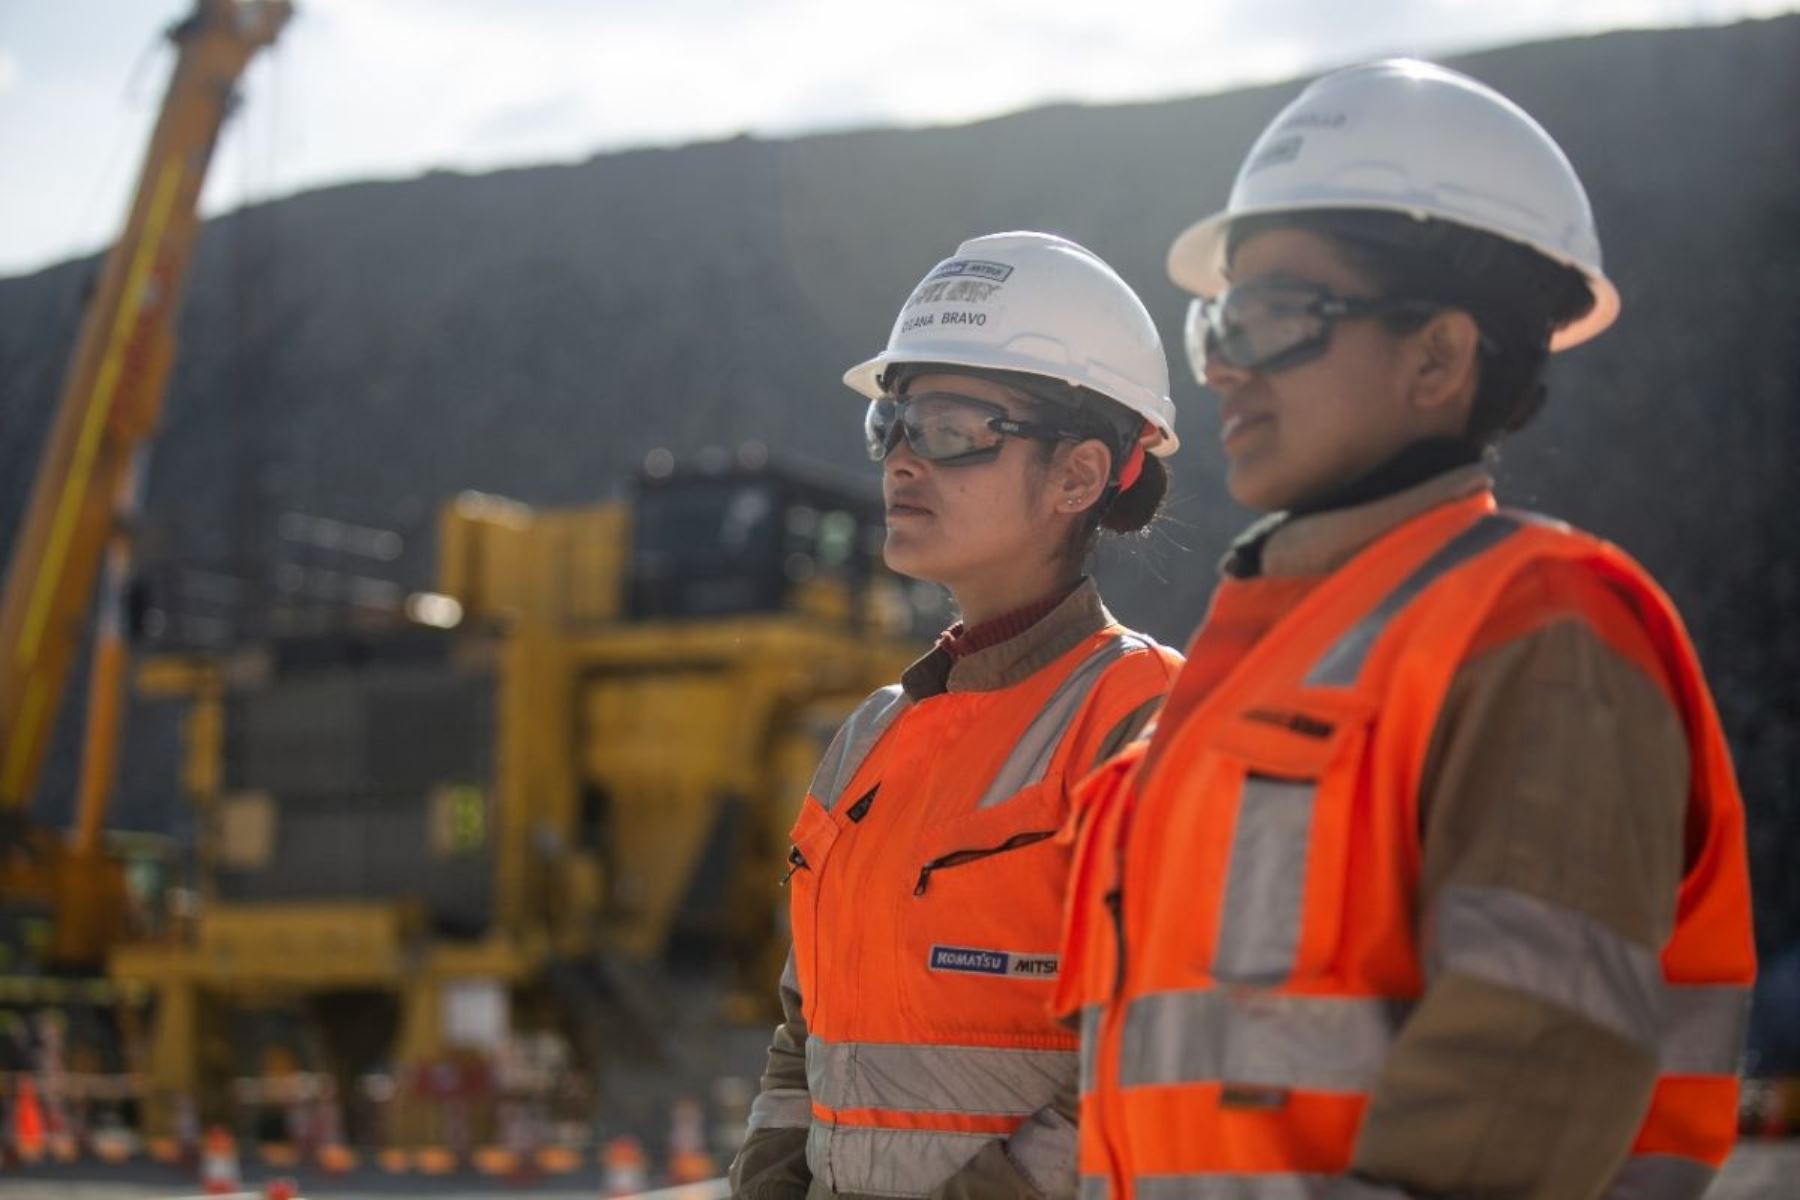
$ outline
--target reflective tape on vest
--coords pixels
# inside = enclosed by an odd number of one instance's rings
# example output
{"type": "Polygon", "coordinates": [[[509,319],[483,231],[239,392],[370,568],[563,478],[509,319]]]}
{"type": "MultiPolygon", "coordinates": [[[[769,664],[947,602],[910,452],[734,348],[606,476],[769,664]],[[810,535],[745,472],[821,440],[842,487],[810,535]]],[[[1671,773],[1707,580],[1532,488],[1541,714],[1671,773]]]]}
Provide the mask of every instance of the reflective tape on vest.
{"type": "Polygon", "coordinates": [[[1240,794],[1213,973],[1219,979],[1248,984],[1272,984],[1287,979],[1294,969],[1301,931],[1303,895],[1316,785],[1252,775],[1245,779],[1240,794]]]}
{"type": "Polygon", "coordinates": [[[828,812],[834,807],[857,770],[884,732],[911,702],[899,684],[878,690],[863,701],[843,723],[821,760],[809,787],[809,793],[828,812]]]}
{"type": "Polygon", "coordinates": [[[1082,1096],[1094,1092],[1097,1079],[1097,1056],[1100,1038],[1100,1022],[1105,1007],[1101,1005],[1096,1004],[1083,1007],[1080,1012],[1079,1086],[1082,1096]]]}
{"type": "Polygon", "coordinates": [[[1068,1197],[1071,1180],[1071,1169],[1076,1157],[1078,1130],[1075,1121],[1047,1105],[1028,1118],[1008,1137],[1005,1150],[1008,1159],[1042,1194],[1052,1197],[1068,1197]]]}
{"type": "Polygon", "coordinates": [[[1339,638],[1305,677],[1305,684],[1316,687],[1353,687],[1370,651],[1393,620],[1428,587],[1450,571],[1516,533],[1521,528],[1518,518],[1492,514],[1481,518],[1438,550],[1384,597],[1379,604],[1339,638]]]}
{"type": "Polygon", "coordinates": [[[1706,1165],[1687,1158],[1671,1155],[1635,1155],[1627,1160],[1604,1194],[1605,1200],[1698,1200],[1706,1193],[1716,1173],[1706,1165]]]}
{"type": "MultiPolygon", "coordinates": [[[[1410,1200],[1406,1191],[1349,1177],[1284,1173],[1280,1174],[1228,1174],[1140,1176],[1133,1179],[1132,1190],[1135,1200],[1327,1200],[1410,1200]]],[[[1102,1190],[1092,1194],[1102,1198],[1110,1193],[1102,1190]]]]}
{"type": "Polygon", "coordinates": [[[1740,985],[1666,984],[1660,1056],[1660,1073],[1673,1076],[1731,1076],[1737,1074],[1744,1051],[1752,991],[1740,985]]]}
{"type": "Polygon", "coordinates": [[[992,1134],[970,1134],[833,1125],[814,1122],[807,1137],[807,1162],[814,1179],[824,1181],[833,1193],[868,1194],[902,1197],[923,1197],[976,1155],[992,1138],[992,1134]]]}
{"type": "Polygon", "coordinates": [[[1152,643],[1129,634],[1108,639],[1074,668],[1053,693],[1015,745],[1007,759],[976,805],[977,810],[993,807],[1043,779],[1069,727],[1106,668],[1132,648],[1148,648],[1152,643]]]}
{"type": "Polygon", "coordinates": [[[1410,1005],[1385,998],[1247,993],[1210,989],[1153,993],[1129,1002],[1120,1039],[1118,1086],[1125,1088],[1181,1084],[1230,1083],[1273,1088],[1361,1094],[1371,1089],[1410,1005]]]}
{"type": "Polygon", "coordinates": [[[1076,1072],[1076,1052],[926,1044],[829,1042],[815,1036],[808,1038],[806,1053],[809,1095],[816,1106],[836,1112],[863,1110],[1023,1117],[1046,1105],[1076,1072]]]}

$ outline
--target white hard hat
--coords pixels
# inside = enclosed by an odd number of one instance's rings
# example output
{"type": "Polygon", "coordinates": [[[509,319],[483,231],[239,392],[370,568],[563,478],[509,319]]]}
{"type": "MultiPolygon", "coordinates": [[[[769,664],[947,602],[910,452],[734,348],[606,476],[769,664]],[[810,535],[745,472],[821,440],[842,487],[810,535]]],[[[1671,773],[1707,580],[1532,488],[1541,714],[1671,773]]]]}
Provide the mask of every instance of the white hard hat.
{"type": "Polygon", "coordinates": [[[1589,311],[1553,334],[1551,349],[1566,349],[1597,335],[1615,320],[1620,306],[1618,293],[1602,271],[1601,251],[1590,205],[1582,184],[1560,147],[1530,115],[1498,92],[1458,72],[1415,60],[1390,60],[1340,70],[1313,83],[1266,127],[1240,169],[1226,209],[1183,231],[1169,251],[1168,273],[1184,289],[1211,298],[1223,290],[1227,238],[1232,221],[1254,215],[1307,210],[1353,209],[1391,211],[1462,225],[1519,243],[1581,273],[1595,302],[1589,311]]]}
{"type": "Polygon", "coordinates": [[[1177,448],[1167,362],[1156,327],[1141,300],[1116,272],[1086,248],[1060,237],[1036,232],[1007,232],[968,240],[923,278],[900,310],[884,352],[848,370],[843,381],[871,400],[882,394],[882,378],[892,365],[935,364],[1026,373],[1095,391],[1145,418],[1159,435],[1146,449],[1164,457],[1177,448]]]}

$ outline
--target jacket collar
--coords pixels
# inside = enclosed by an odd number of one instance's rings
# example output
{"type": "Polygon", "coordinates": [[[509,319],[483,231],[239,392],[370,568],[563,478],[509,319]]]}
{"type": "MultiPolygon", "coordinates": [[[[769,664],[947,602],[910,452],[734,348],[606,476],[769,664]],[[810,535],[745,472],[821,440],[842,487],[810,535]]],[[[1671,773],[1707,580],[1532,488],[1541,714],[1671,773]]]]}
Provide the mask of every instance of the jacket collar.
{"type": "Polygon", "coordinates": [[[914,702],[946,692],[971,692],[994,691],[1017,685],[1100,631],[1116,623],[1102,602],[1095,581],[1087,577],[1049,613],[1022,632],[1002,642],[957,658],[937,646],[903,671],[900,684],[914,702]]]}
{"type": "Polygon", "coordinates": [[[1329,574],[1388,531],[1428,510],[1493,489],[1493,477],[1483,466],[1471,465],[1446,471],[1408,488],[1360,505],[1299,516],[1278,513],[1256,522],[1238,538],[1219,566],[1223,574],[1241,577],[1252,575],[1274,578],[1329,574]],[[1260,566],[1247,572],[1242,564],[1258,562],[1258,555],[1244,551],[1260,542],[1260,566]]]}

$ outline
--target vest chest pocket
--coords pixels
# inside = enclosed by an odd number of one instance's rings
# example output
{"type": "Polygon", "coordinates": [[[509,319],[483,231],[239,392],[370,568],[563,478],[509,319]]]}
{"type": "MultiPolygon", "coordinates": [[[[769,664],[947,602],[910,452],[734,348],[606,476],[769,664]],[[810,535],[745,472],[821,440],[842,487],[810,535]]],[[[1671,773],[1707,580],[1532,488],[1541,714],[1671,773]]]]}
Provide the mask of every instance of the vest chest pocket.
{"type": "Polygon", "coordinates": [[[820,878],[831,849],[839,834],[838,822],[809,794],[805,799],[790,836],[790,849],[784,882],[789,894],[789,914],[796,970],[803,1000],[810,1007],[815,1001],[818,956],[821,937],[820,878]]]}
{"type": "Polygon", "coordinates": [[[1066,812],[1060,779],[1035,784],[1000,805],[971,813],[928,830],[916,849],[917,868],[903,906],[903,933],[897,945],[901,1005],[920,1027],[1059,1046],[1067,1039],[1050,1023],[1045,1007],[1057,974],[1061,914],[1071,846],[1057,836],[1066,812]]]}
{"type": "Polygon", "coordinates": [[[1217,802],[1235,802],[1217,932],[1208,973],[1220,982],[1264,988],[1328,974],[1341,940],[1350,848],[1371,713],[1353,702],[1323,703],[1309,696],[1303,703],[1255,704],[1225,720],[1207,742],[1217,802]]]}

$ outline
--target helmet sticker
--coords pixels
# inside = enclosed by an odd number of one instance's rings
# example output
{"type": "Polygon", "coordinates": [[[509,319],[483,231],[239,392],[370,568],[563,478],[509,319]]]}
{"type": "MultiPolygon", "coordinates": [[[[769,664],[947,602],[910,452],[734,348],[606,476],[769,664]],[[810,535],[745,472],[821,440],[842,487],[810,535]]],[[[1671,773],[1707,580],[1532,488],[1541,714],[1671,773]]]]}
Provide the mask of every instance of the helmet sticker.
{"type": "Polygon", "coordinates": [[[1014,268],[1006,264],[974,259],[950,259],[939,265],[927,278],[934,279],[962,275],[978,276],[997,282],[1003,282],[1009,278],[1014,268]]]}
{"type": "Polygon", "coordinates": [[[1001,288],[1001,284],[967,279],[938,279],[928,278],[911,295],[903,307],[910,308],[926,303],[965,304],[984,304],[1001,288]]]}
{"type": "Polygon", "coordinates": [[[1275,139],[1269,143],[1252,158],[1245,168],[1244,173],[1246,177],[1266,168],[1287,164],[1296,160],[1304,142],[1304,137],[1297,135],[1275,139]]]}

